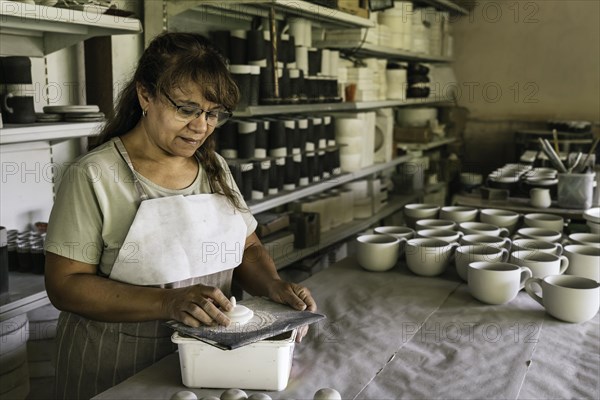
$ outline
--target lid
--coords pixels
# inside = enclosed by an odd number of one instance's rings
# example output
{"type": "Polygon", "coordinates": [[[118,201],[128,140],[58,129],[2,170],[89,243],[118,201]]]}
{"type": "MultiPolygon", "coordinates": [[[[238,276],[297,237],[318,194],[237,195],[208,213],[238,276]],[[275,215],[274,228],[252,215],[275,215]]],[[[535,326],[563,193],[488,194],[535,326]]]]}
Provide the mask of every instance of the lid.
{"type": "Polygon", "coordinates": [[[323,314],[295,310],[288,306],[280,304],[264,298],[257,297],[239,302],[255,313],[252,319],[242,326],[231,324],[227,327],[202,326],[197,328],[191,327],[179,322],[171,320],[166,323],[170,327],[181,334],[197,339],[223,349],[235,349],[294,329],[298,327],[314,323],[326,318],[323,314]]]}
{"type": "Polygon", "coordinates": [[[245,306],[241,305],[237,305],[236,298],[232,296],[230,300],[233,306],[232,310],[228,312],[223,313],[230,319],[232,324],[238,324],[242,325],[247,323],[254,316],[254,312],[245,306]]]}

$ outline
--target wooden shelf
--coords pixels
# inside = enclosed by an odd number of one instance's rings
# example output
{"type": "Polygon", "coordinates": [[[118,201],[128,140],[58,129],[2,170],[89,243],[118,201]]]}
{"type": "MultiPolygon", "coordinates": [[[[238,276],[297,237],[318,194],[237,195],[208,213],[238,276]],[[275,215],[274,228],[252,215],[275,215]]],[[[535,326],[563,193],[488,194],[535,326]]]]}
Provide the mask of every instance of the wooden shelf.
{"type": "Polygon", "coordinates": [[[6,124],[0,131],[0,145],[15,143],[19,143],[43,141],[53,141],[87,137],[96,134],[99,130],[103,123],[99,122],[77,123],[62,122],[58,123],[46,123],[24,124],[6,124]]]}
{"type": "Polygon", "coordinates": [[[73,45],[91,37],[124,34],[136,34],[142,32],[141,22],[137,19],[75,10],[71,9],[33,5],[12,1],[0,0],[0,55],[35,56],[43,56],[69,46],[73,45]]]}
{"type": "Polygon", "coordinates": [[[253,213],[260,213],[295,200],[325,191],[352,181],[358,179],[371,175],[409,161],[414,157],[410,155],[399,157],[387,163],[378,163],[355,172],[332,176],[331,178],[305,187],[301,187],[291,191],[285,191],[279,194],[271,196],[265,200],[259,201],[248,201],[249,210],[253,213]]]}
{"type": "Polygon", "coordinates": [[[362,43],[354,41],[343,42],[335,41],[321,41],[314,43],[315,47],[331,49],[336,49],[346,53],[351,53],[358,56],[384,58],[390,60],[429,62],[442,62],[447,63],[453,60],[449,57],[419,53],[366,43],[362,43]]]}
{"type": "MultiPolygon", "coordinates": [[[[325,232],[321,233],[321,239],[318,245],[302,249],[294,249],[286,254],[274,254],[274,259],[277,269],[282,269],[302,259],[325,249],[334,244],[368,228],[380,220],[401,210],[407,204],[416,200],[419,196],[417,193],[412,195],[396,196],[389,199],[388,204],[372,216],[366,219],[358,219],[325,232]]],[[[285,250],[289,247],[286,246],[285,250]]]]}

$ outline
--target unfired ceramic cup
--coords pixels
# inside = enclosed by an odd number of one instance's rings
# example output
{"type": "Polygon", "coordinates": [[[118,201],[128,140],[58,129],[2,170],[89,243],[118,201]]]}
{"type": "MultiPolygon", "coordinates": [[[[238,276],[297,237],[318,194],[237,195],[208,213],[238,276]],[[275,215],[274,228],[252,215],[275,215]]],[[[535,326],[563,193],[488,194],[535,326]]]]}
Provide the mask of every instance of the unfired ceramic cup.
{"type": "Polygon", "coordinates": [[[463,245],[457,248],[456,250],[454,259],[457,272],[461,279],[467,282],[468,276],[467,267],[472,262],[480,261],[497,262],[506,262],[510,254],[506,248],[478,244],[480,245],[463,245]]]}
{"type": "Polygon", "coordinates": [[[368,271],[381,272],[386,271],[394,267],[399,257],[400,243],[400,239],[392,236],[379,234],[370,234],[358,236],[356,240],[357,244],[357,260],[360,266],[368,271]]]}
{"type": "Polygon", "coordinates": [[[475,221],[479,212],[477,208],[462,206],[446,206],[441,208],[439,214],[439,218],[453,221],[458,223],[471,221],[475,221]]]}
{"type": "Polygon", "coordinates": [[[569,259],[563,255],[559,256],[535,250],[522,250],[512,252],[510,256],[509,262],[521,266],[528,267],[532,272],[534,278],[542,278],[549,275],[559,275],[565,272],[569,265],[569,259]]]}
{"type": "Polygon", "coordinates": [[[374,228],[373,232],[380,234],[384,234],[393,236],[399,238],[412,239],[415,235],[415,231],[409,227],[403,226],[393,226],[381,226],[374,228]]]}
{"type": "Polygon", "coordinates": [[[480,301],[489,304],[504,304],[513,300],[524,286],[525,281],[533,276],[529,268],[508,263],[479,261],[468,264],[468,284],[471,294],[480,301]]]}
{"type": "Polygon", "coordinates": [[[564,247],[564,254],[569,260],[569,267],[566,272],[566,274],[579,276],[591,279],[597,282],[600,282],[600,248],[582,245],[568,245],[564,247]]]}
{"type": "Polygon", "coordinates": [[[454,230],[440,229],[425,229],[416,231],[417,237],[424,238],[430,238],[439,239],[445,241],[449,243],[456,242],[463,236],[463,233],[454,230]]]}
{"type": "Polygon", "coordinates": [[[407,241],[405,253],[407,266],[414,274],[422,276],[437,276],[444,272],[449,264],[455,250],[459,245],[456,243],[449,243],[442,240],[426,238],[416,238],[407,241]]]}
{"type": "Polygon", "coordinates": [[[561,239],[562,235],[560,231],[551,230],[543,228],[533,228],[529,227],[527,228],[522,228],[517,230],[517,236],[527,238],[552,242],[557,242],[561,239]]]}
{"type": "Polygon", "coordinates": [[[525,238],[517,239],[512,241],[512,251],[527,250],[537,250],[541,252],[544,252],[557,255],[562,255],[563,251],[563,246],[559,243],[557,243],[541,240],[525,238]]]}
{"type": "Polygon", "coordinates": [[[414,203],[412,204],[408,204],[404,206],[404,215],[413,218],[416,220],[421,219],[428,219],[437,218],[440,207],[433,204],[414,203]]]}
{"type": "Polygon", "coordinates": [[[568,240],[573,244],[585,245],[595,247],[600,247],[600,235],[591,233],[573,233],[568,236],[568,240]]]}
{"type": "Polygon", "coordinates": [[[510,251],[512,246],[512,242],[510,238],[506,237],[506,238],[495,236],[479,234],[472,234],[468,235],[464,235],[458,242],[462,245],[468,244],[475,245],[479,244],[492,246],[505,248],[510,251]]]}
{"type": "Polygon", "coordinates": [[[439,229],[452,230],[456,230],[457,226],[455,222],[450,220],[434,219],[423,219],[417,221],[415,225],[417,231],[427,229],[439,229]]]}
{"type": "Polygon", "coordinates": [[[438,217],[440,206],[432,204],[416,203],[405,205],[403,210],[407,227],[415,228],[416,221],[423,219],[434,219],[438,217]]]}
{"type": "Polygon", "coordinates": [[[479,216],[481,222],[494,225],[500,227],[508,228],[507,229],[512,232],[516,226],[520,218],[520,214],[512,211],[499,209],[481,209],[479,216]]]}
{"type": "Polygon", "coordinates": [[[551,214],[537,213],[532,213],[524,215],[524,224],[529,227],[546,229],[561,232],[563,231],[564,223],[564,219],[559,216],[551,214]]]}
{"type": "Polygon", "coordinates": [[[478,222],[463,222],[459,224],[459,230],[466,234],[482,234],[494,236],[507,237],[510,233],[508,229],[500,227],[490,224],[478,222]]]}
{"type": "Polygon", "coordinates": [[[560,320],[573,323],[581,323],[592,319],[598,312],[600,304],[600,284],[593,280],[577,276],[559,275],[551,275],[544,278],[533,278],[526,281],[525,288],[527,293],[536,301],[544,307],[547,313],[560,320]],[[541,287],[541,296],[536,293],[534,289],[535,285],[541,287]]]}

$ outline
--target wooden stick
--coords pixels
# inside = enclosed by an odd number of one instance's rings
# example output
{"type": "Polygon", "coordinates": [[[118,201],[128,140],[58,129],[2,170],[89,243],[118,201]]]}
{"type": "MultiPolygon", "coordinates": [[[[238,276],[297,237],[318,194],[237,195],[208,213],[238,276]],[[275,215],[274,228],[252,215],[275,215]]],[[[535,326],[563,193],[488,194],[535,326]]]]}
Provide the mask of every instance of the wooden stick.
{"type": "Polygon", "coordinates": [[[559,148],[558,139],[557,130],[555,129],[553,129],[552,134],[553,134],[554,148],[556,153],[559,154],[559,148]]]}

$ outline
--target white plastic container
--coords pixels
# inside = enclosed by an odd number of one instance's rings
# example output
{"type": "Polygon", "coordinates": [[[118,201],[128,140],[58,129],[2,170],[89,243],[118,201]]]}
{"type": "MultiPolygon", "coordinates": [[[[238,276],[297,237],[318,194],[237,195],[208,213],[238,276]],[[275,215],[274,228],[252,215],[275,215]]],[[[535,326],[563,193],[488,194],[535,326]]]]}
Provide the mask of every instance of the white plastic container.
{"type": "Polygon", "coordinates": [[[232,350],[223,350],[196,339],[183,337],[176,332],[172,336],[172,342],[178,344],[182,381],[184,385],[191,388],[238,388],[252,390],[269,390],[280,391],[286,388],[291,370],[295,343],[296,330],[278,336],[284,338],[277,340],[263,340],[232,350]]]}

